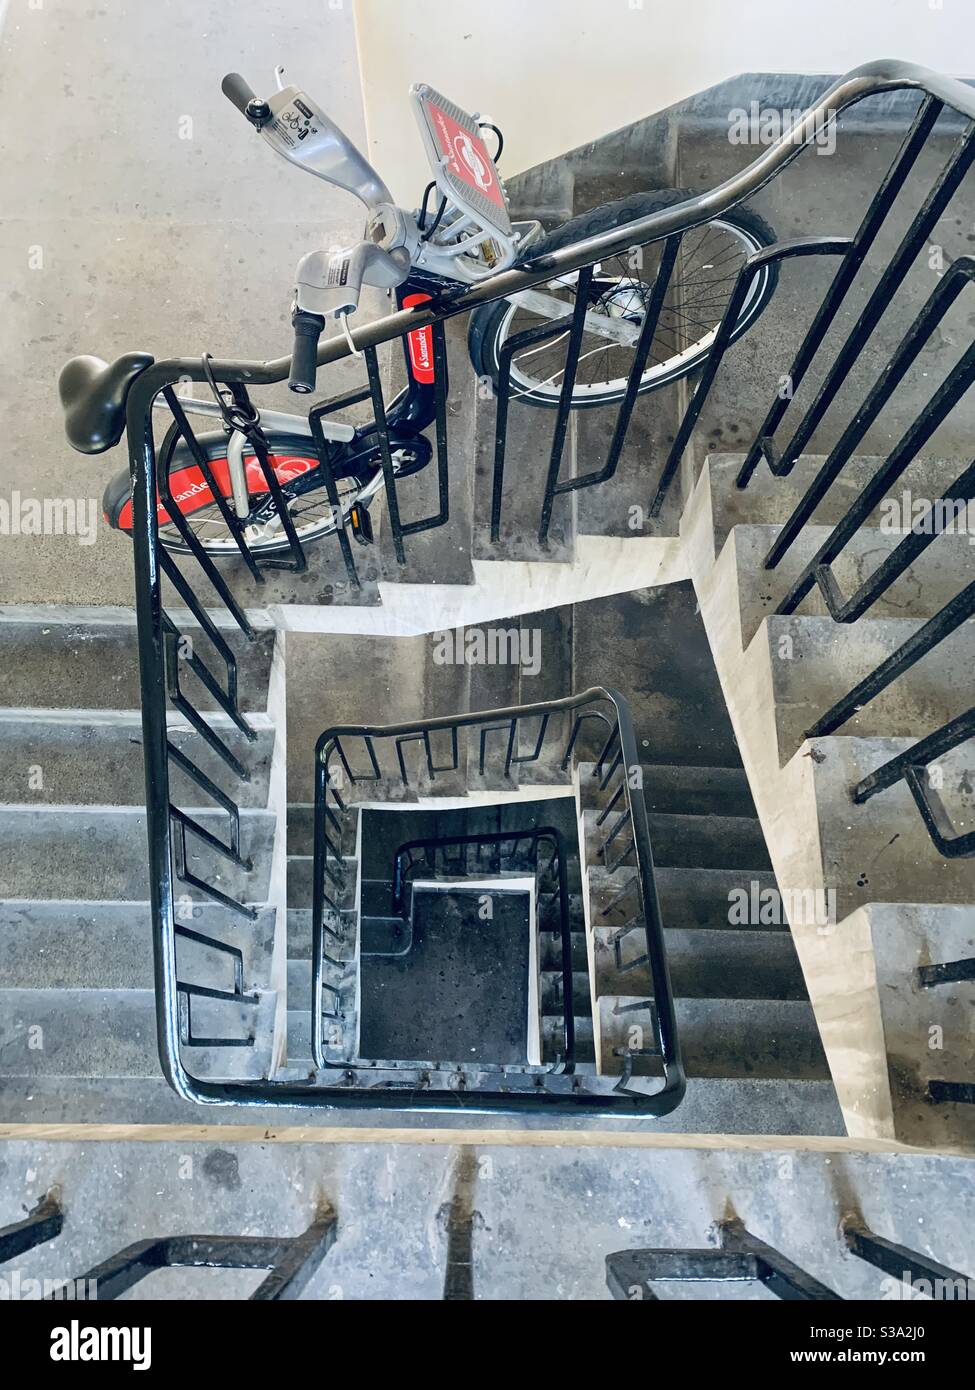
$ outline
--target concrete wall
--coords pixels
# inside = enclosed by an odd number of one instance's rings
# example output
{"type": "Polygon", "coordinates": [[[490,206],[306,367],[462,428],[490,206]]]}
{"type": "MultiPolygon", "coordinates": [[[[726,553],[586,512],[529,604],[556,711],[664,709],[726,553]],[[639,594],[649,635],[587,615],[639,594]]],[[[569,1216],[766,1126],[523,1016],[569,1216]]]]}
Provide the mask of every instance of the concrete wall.
{"type": "MultiPolygon", "coordinates": [[[[220,0],[171,0],[165,5],[106,0],[93,7],[69,0],[0,0],[0,251],[4,292],[0,317],[0,425],[5,445],[0,495],[83,500],[97,521],[104,483],[127,465],[122,450],[92,459],[73,452],[64,441],[56,389],[58,369],[72,355],[89,352],[108,359],[137,348],[161,357],[202,354],[268,358],[290,351],[290,303],[296,259],[324,238],[328,244],[360,235],[362,205],[276,159],[220,93],[221,77],[236,68],[261,92],[273,91],[275,62],[312,90],[356,140],[364,139],[352,12],[313,0],[274,0],[240,9],[220,0]]],[[[0,596],[5,601],[131,602],[131,545],[102,524],[93,543],[81,544],[77,535],[0,536],[0,596]]],[[[351,377],[340,368],[322,388],[344,389],[351,377]]],[[[281,386],[275,399],[292,409],[294,398],[281,386]]]]}
{"type": "Polygon", "coordinates": [[[776,0],[752,0],[744,7],[724,0],[426,0],[354,0],[371,153],[397,198],[412,207],[429,175],[405,93],[412,81],[427,81],[467,109],[491,116],[505,131],[504,173],[517,172],[652,113],[735,74],[746,71],[836,73],[881,57],[901,57],[961,76],[975,73],[975,13],[965,0],[816,0],[801,23],[801,7],[776,0]]]}

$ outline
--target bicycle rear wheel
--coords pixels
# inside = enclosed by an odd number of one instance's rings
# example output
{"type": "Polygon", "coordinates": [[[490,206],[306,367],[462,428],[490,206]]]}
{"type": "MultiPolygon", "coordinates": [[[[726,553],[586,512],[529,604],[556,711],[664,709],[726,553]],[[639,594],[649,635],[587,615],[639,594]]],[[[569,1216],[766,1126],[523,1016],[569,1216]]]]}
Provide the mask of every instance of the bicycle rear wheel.
{"type": "MultiPolygon", "coordinates": [[[[172,553],[189,554],[191,548],[171,513],[177,506],[183,523],[206,552],[216,557],[239,555],[238,543],[201,469],[185,444],[178,444],[169,469],[169,484],[173,505],[169,510],[160,498],[156,506],[160,543],[172,553]]],[[[324,487],[302,485],[320,464],[309,437],[268,433],[269,460],[285,498],[291,521],[302,544],[333,534],[338,528],[337,516],[324,487]]],[[[267,482],[252,450],[246,449],[244,460],[252,512],[242,522],[244,536],[254,556],[287,551],[291,544],[272,502],[267,482]]],[[[384,484],[378,458],[373,468],[365,465],[361,471],[335,480],[340,512],[346,522],[355,504],[368,508],[384,484]]],[[[197,436],[224,505],[232,507],[226,432],[214,432],[197,436]]],[[[132,530],[131,482],[128,472],[118,475],[107,487],[103,504],[108,522],[118,530],[132,530]]],[[[400,451],[394,451],[394,468],[400,461],[400,451]]]]}

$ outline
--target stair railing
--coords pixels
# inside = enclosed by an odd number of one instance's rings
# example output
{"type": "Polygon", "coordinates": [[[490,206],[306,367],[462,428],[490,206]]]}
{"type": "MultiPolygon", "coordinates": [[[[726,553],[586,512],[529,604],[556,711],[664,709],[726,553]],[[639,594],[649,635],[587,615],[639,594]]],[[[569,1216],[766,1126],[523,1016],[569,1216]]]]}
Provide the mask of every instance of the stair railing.
{"type": "MultiPolygon", "coordinates": [[[[700,377],[678,429],[651,506],[651,515],[658,515],[683,458],[732,337],[740,309],[763,266],[790,257],[824,256],[838,259],[837,270],[785,376],[749,448],[736,482],[744,490],[762,463],[775,478],[789,476],[826,415],[952,199],[975,162],[975,94],[967,85],[915,71],[921,100],[894,159],[851,238],[805,238],[773,246],[752,256],[739,274],[700,377]],[[781,446],[775,441],[812,363],[821,364],[824,342],[903,186],[946,107],[966,118],[965,127],[825,372],[820,385],[781,446]]],[[[975,348],[969,348],[935,389],[903,435],[773,611],[781,616],[794,613],[807,595],[817,588],[835,622],[853,623],[865,614],[975,498],[975,460],[938,497],[927,502],[903,539],[851,596],[844,595],[831,567],[970,388],[975,376],[975,348]]],[[[882,411],[975,276],[975,258],[963,255],[953,262],[923,304],[775,539],[762,565],[774,570],[790,551],[882,411]]],[[[974,706],[868,774],[850,790],[857,805],[901,782],[907,785],[937,851],[946,858],[975,856],[975,829],[957,830],[929,772],[931,765],[975,735],[974,706]]],[[[809,739],[832,733],[975,614],[975,583],[970,583],[806,731],[809,739]]],[[[809,112],[783,139],[797,135],[809,112]]]]}
{"type": "MultiPolygon", "coordinates": [[[[595,687],[564,699],[392,725],[343,725],[324,731],[316,747],[312,933],[312,1055],[322,1075],[341,1074],[347,1086],[366,1086],[364,1104],[396,1104],[397,1088],[410,1088],[409,1099],[400,1091],[399,1104],[421,1109],[448,1107],[461,1093],[465,1109],[482,1104],[492,1113],[559,1113],[576,1108],[586,1113],[663,1115],[682,1099],[685,1083],[645,806],[639,789],[639,755],[629,707],[623,695],[609,687],[595,687]],[[350,865],[357,845],[360,811],[364,805],[394,805],[410,793],[415,799],[455,794],[480,778],[507,779],[514,790],[519,767],[547,762],[569,779],[578,763],[591,761],[590,773],[617,808],[610,860],[605,843],[599,851],[608,866],[632,869],[625,889],[635,902],[653,994],[648,1002],[654,1041],[639,1054],[657,1058],[663,1084],[649,1092],[633,1081],[633,1058],[624,1054],[620,1079],[520,1065],[489,1068],[459,1062],[442,1074],[441,1089],[425,1066],[379,1084],[374,1064],[358,1059],[330,1059],[324,1033],[325,1023],[348,1023],[356,1001],[336,979],[347,979],[350,956],[338,957],[338,950],[354,951],[359,922],[350,865]]],[[[562,963],[569,968],[571,998],[571,954],[562,963]]]]}
{"type": "MultiPolygon", "coordinates": [[[[865,615],[938,537],[952,530],[959,516],[975,498],[975,459],[934,499],[926,500],[904,537],[851,595],[844,595],[832,567],[975,382],[975,347],[969,347],[930,395],[921,410],[813,556],[804,566],[773,612],[789,616],[817,588],[833,621],[850,625],[865,615]]],[[[766,570],[775,569],[790,551],[888,401],[938,329],[948,311],[975,279],[975,257],[958,257],[923,304],[762,561],[766,570]]],[[[971,126],[962,139],[843,346],[820,391],[799,422],[789,443],[780,454],[770,434],[760,432],[739,473],[737,486],[746,488],[763,460],[775,477],[789,475],[801,451],[829,402],[890,299],[879,295],[894,265],[899,283],[954,189],[975,158],[975,128],[971,126]]],[[[902,781],[907,785],[935,847],[946,858],[975,856],[975,830],[956,830],[928,771],[931,765],[975,735],[974,706],[869,773],[850,792],[857,805],[902,781]]],[[[968,583],[935,614],[806,730],[806,738],[825,737],[838,729],[975,614],[975,584],[968,583]]],[[[796,357],[801,376],[819,331],[815,321],[796,357]]],[[[918,131],[929,129],[921,114],[932,102],[926,99],[901,152],[914,151],[918,131]]],[[[762,428],[781,422],[786,412],[775,405],[762,428]]],[[[714,377],[703,376],[690,410],[714,377]]],[[[857,235],[861,236],[874,214],[870,209],[857,235]]],[[[675,449],[687,442],[679,433],[675,449]]]]}

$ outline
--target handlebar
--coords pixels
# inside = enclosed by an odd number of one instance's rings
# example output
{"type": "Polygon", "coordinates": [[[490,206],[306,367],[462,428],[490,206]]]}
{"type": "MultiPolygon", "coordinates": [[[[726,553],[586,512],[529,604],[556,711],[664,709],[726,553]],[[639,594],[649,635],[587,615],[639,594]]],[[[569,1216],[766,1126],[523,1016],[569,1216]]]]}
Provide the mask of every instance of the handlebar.
{"type": "Polygon", "coordinates": [[[222,79],[221,88],[224,94],[241,113],[259,130],[270,118],[271,113],[267,102],[257,97],[246,80],[239,73],[229,73],[222,79]]]}
{"type": "Polygon", "coordinates": [[[294,392],[302,394],[311,393],[315,389],[317,369],[317,354],[320,335],[325,327],[325,318],[319,315],[295,308],[292,318],[294,333],[294,343],[288,387],[294,392]]]}

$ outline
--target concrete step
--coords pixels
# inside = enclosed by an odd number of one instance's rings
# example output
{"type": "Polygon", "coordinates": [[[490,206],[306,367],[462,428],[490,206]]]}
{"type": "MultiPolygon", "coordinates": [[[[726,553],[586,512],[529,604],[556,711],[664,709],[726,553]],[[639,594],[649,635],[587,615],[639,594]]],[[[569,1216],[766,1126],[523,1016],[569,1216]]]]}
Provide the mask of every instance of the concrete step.
{"type": "MultiPolygon", "coordinates": [[[[926,1148],[975,1152],[975,1109],[971,1104],[929,1099],[928,1084],[933,1081],[970,1084],[975,1074],[975,1038],[971,1025],[975,994],[975,981],[950,980],[928,985],[919,972],[927,967],[971,960],[975,955],[975,905],[961,905],[884,903],[866,905],[856,916],[865,918],[866,935],[873,947],[883,1055],[873,1058],[878,1092],[886,1101],[892,1123],[889,1133],[900,1142],[926,1148]]],[[[860,923],[848,920],[839,929],[857,931],[860,923]]]]}
{"type": "MultiPolygon", "coordinates": [[[[379,632],[289,632],[286,645],[288,745],[288,794],[290,802],[311,804],[314,799],[314,746],[325,728],[345,725],[403,723],[464,708],[468,677],[464,667],[437,663],[441,648],[432,635],[399,637],[393,642],[384,630],[379,632]]],[[[369,767],[359,739],[347,743],[352,772],[369,767]]],[[[384,768],[395,766],[395,749],[383,750],[376,746],[384,768]]],[[[408,590],[398,596],[408,601],[408,590]]]]}
{"type": "MultiPolygon", "coordinates": [[[[310,956],[294,958],[289,956],[287,963],[287,975],[289,1008],[300,1012],[310,1006],[312,976],[310,956]]],[[[328,981],[354,993],[356,966],[354,953],[341,944],[332,942],[327,948],[329,954],[333,959],[345,964],[348,968],[339,977],[331,967],[326,967],[328,981]]]]}
{"type": "MultiPolygon", "coordinates": [[[[287,1064],[289,1072],[296,1067],[302,1074],[313,1075],[317,1070],[312,1059],[311,1036],[311,1011],[300,1006],[309,999],[307,994],[296,994],[295,999],[296,1007],[287,1009],[287,1064]]],[[[324,1036],[327,1058],[334,1062],[348,1060],[355,1056],[356,1024],[354,1010],[349,1009],[341,1022],[325,1019],[324,1024],[324,1036]]]]}
{"type": "Polygon", "coordinates": [[[696,768],[641,764],[644,797],[648,811],[659,813],[706,814],[745,817],[754,817],[756,813],[744,769],[739,767],[696,768]]]}
{"type": "MultiPolygon", "coordinates": [[[[779,240],[828,228],[832,236],[853,236],[871,199],[894,161],[912,116],[904,106],[881,116],[873,99],[849,109],[834,147],[819,146],[826,158],[800,158],[748,200],[748,206],[767,219],[779,240]],[[856,135],[848,127],[850,118],[860,126],[856,135]]],[[[773,402],[810,323],[812,306],[820,304],[836,273],[833,258],[815,257],[794,275],[785,267],[775,294],[754,330],[744,335],[724,359],[696,430],[699,448],[737,450],[751,442],[773,402]]],[[[679,167],[673,186],[710,190],[755,160],[759,146],[751,140],[735,145],[729,139],[729,113],[747,109],[757,92],[763,110],[804,110],[822,95],[826,83],[817,78],[737,76],[713,102],[710,121],[695,121],[696,130],[679,127],[679,167]]],[[[890,211],[869,254],[869,267],[848,292],[825,345],[792,402],[775,440],[784,448],[902,236],[950,155],[952,135],[939,124],[911,172],[906,198],[890,211]]],[[[926,256],[917,257],[891,306],[845,376],[836,401],[813,435],[813,446],[821,452],[832,448],[931,292],[935,275],[926,256]]],[[[959,342],[964,340],[964,307],[959,314],[949,314],[926,344],[920,362],[907,375],[861,443],[864,453],[886,454],[913,422],[957,359],[959,342]]],[[[965,237],[972,219],[971,194],[964,180],[945,215],[938,222],[937,243],[947,265],[970,248],[965,237]]],[[[936,435],[938,449],[969,456],[974,404],[965,396],[936,435]]]]}
{"type": "MultiPolygon", "coordinates": [[[[540,1008],[543,1016],[563,1016],[563,1000],[562,977],[560,969],[542,970],[540,977],[540,1008]]],[[[577,1020],[592,1013],[588,971],[573,971],[572,982],[573,1012],[577,1020]]]]}
{"type": "MultiPolygon", "coordinates": [[[[682,1104],[673,1114],[653,1121],[654,1132],[695,1134],[841,1135],[845,1133],[832,1084],[826,1080],[691,1078],[682,1104]]],[[[200,1107],[180,1099],[161,1076],[96,1080],[74,1077],[69,1088],[60,1076],[5,1077],[0,1090],[0,1124],[31,1122],[64,1124],[105,1123],[152,1124],[169,1123],[200,1124],[200,1107]]],[[[213,1106],[206,1108],[207,1122],[222,1125],[265,1125],[278,1128],[285,1124],[350,1128],[415,1126],[418,1130],[447,1128],[452,1122],[443,1116],[426,1117],[407,1111],[383,1115],[373,1110],[347,1110],[213,1106]]],[[[566,1128],[566,1143],[581,1119],[571,1116],[562,1121],[545,1118],[537,1128],[566,1128]]],[[[469,1120],[461,1112],[457,1119],[459,1141],[469,1120]]],[[[511,1121],[499,1121],[494,1128],[511,1128],[511,1121]]]]}
{"type": "MultiPolygon", "coordinates": [[[[626,695],[632,713],[640,759],[647,763],[702,767],[741,767],[741,760],[726,709],[707,636],[691,582],[682,580],[577,603],[574,608],[573,681],[576,690],[609,683],[626,695]]],[[[595,755],[604,739],[592,723],[576,747],[579,759],[595,755]]]]}
{"type": "MultiPolygon", "coordinates": [[[[655,878],[663,922],[667,928],[699,928],[709,930],[726,930],[734,924],[730,919],[732,908],[741,903],[762,902],[762,895],[776,887],[774,873],[761,871],[665,867],[655,864],[655,878]]],[[[609,874],[597,867],[590,867],[589,883],[594,925],[621,927],[633,916],[636,905],[634,888],[613,907],[612,902],[633,880],[633,869],[625,868],[609,874]]],[[[787,931],[787,923],[763,924],[749,906],[745,918],[753,927],[771,925],[787,931]]]]}
{"type": "Polygon", "coordinates": [[[287,843],[288,857],[307,856],[312,853],[313,843],[314,807],[306,804],[289,804],[287,808],[287,843]]]}
{"type": "MultiPolygon", "coordinates": [[[[6,1077],[154,1077],[159,1074],[154,995],[149,989],[0,989],[0,1073],[6,1077]]],[[[191,1071],[198,1076],[252,1078],[266,1075],[270,1059],[274,1012],[274,994],[261,993],[255,1006],[200,998],[193,1000],[193,1030],[199,1036],[255,1039],[254,1047],[183,1047],[191,1071]]]]}
{"type": "MultiPolygon", "coordinates": [[[[512,398],[508,411],[500,533],[498,542],[492,541],[490,530],[494,467],[497,402],[493,395],[478,391],[474,397],[474,518],[473,557],[477,560],[509,560],[572,563],[575,552],[575,494],[570,492],[555,498],[548,540],[540,543],[537,534],[544,495],[548,460],[552,446],[556,411],[534,407],[512,398]]],[[[569,418],[560,476],[564,480],[574,475],[578,421],[574,411],[569,418]]]]}
{"type": "MultiPolygon", "coordinates": [[[[560,927],[557,897],[546,897],[537,905],[537,923],[544,940],[547,935],[559,933],[560,927]]],[[[584,931],[584,910],[581,891],[572,891],[569,895],[569,925],[573,934],[584,931]]]]}
{"type": "MultiPolygon", "coordinates": [[[[805,983],[789,932],[753,928],[718,930],[667,928],[665,938],[673,991],[677,997],[745,999],[806,999],[805,983]]],[[[617,963],[614,928],[597,927],[593,935],[596,994],[639,995],[652,993],[649,969],[645,964],[630,964],[646,954],[645,937],[638,927],[620,941],[621,964],[617,963]]]]}
{"type": "MultiPolygon", "coordinates": [[[[665,867],[767,870],[771,867],[760,824],[756,818],[706,815],[677,815],[666,813],[649,813],[648,818],[649,832],[655,865],[665,867]]],[[[596,825],[598,814],[595,810],[584,811],[588,863],[596,865],[602,864],[601,848],[610,835],[619,813],[618,807],[606,819],[601,827],[596,825]]],[[[610,861],[622,851],[630,837],[628,829],[623,829],[606,850],[606,856],[610,861]]]]}
{"type": "MultiPolygon", "coordinates": [[[[648,811],[656,813],[755,817],[756,813],[744,770],[740,767],[702,767],[641,763],[640,768],[644,798],[648,811]]],[[[583,805],[587,807],[603,805],[606,797],[599,791],[593,763],[580,764],[579,784],[583,805]]]]}
{"type": "MultiPolygon", "coordinates": [[[[761,463],[744,491],[736,487],[734,481],[746,456],[742,453],[711,452],[705,464],[710,502],[710,516],[714,547],[712,559],[717,556],[732,530],[739,525],[766,525],[778,530],[790,517],[824,463],[826,455],[803,454],[788,475],[777,478],[761,463]]],[[[886,459],[879,455],[859,455],[851,459],[812,515],[812,526],[832,528],[843,518],[886,459]]],[[[922,455],[915,459],[887,495],[899,504],[906,491],[914,497],[934,500],[967,467],[968,458],[922,455]]],[[[877,525],[886,512],[880,507],[868,520],[877,525]]]]}
{"type": "MultiPolygon", "coordinates": [[[[7,849],[0,867],[0,898],[143,902],[148,899],[147,841],[144,810],[135,808],[69,807],[45,808],[0,806],[0,841],[7,849]]],[[[244,810],[240,818],[242,855],[251,857],[254,867],[250,874],[234,866],[191,834],[187,835],[189,870],[221,891],[251,903],[263,903],[267,897],[275,817],[268,811],[244,810]]],[[[195,817],[205,829],[222,837],[226,832],[227,818],[224,812],[199,812],[195,817]]],[[[206,897],[201,892],[178,882],[177,893],[194,901],[206,897]]]]}
{"type": "MultiPolygon", "coordinates": [[[[145,805],[141,715],[137,712],[66,709],[49,711],[0,710],[0,802],[48,805],[145,805]]],[[[207,720],[251,776],[244,783],[193,729],[173,715],[168,738],[175,746],[242,807],[265,807],[268,800],[268,780],[275,731],[265,714],[252,715],[249,721],[258,736],[253,743],[222,713],[207,720]]],[[[172,799],[183,808],[213,805],[200,788],[171,761],[170,782],[172,799]]]]}
{"type": "MultiPolygon", "coordinates": [[[[287,845],[289,857],[309,857],[313,854],[314,831],[314,806],[302,804],[290,804],[287,809],[287,828],[288,836],[287,845]]],[[[353,822],[345,823],[346,837],[342,847],[350,854],[355,850],[355,827],[353,822]]],[[[334,826],[330,824],[329,834],[334,844],[338,845],[339,833],[334,826]]]]}
{"type": "MultiPolygon", "coordinates": [[[[689,1076],[826,1079],[829,1074],[810,1003],[796,1000],[750,1000],[730,998],[678,998],[675,1002],[679,1035],[689,1076]]],[[[621,1070],[620,1048],[652,1045],[653,1036],[649,1010],[639,1007],[646,997],[605,995],[599,999],[598,1042],[601,1071],[614,1075],[621,1070]]],[[[636,1058],[635,1073],[654,1074],[657,1069],[656,1059],[636,1058]]]]}
{"type": "MultiPolygon", "coordinates": [[[[853,625],[838,625],[829,617],[772,617],[767,620],[760,640],[767,641],[773,689],[780,764],[784,764],[803,742],[810,727],[922,627],[922,619],[864,617],[853,625]]],[[[950,636],[950,646],[937,646],[883,691],[858,709],[838,731],[849,735],[914,737],[932,732],[969,708],[972,702],[970,673],[975,667],[975,622],[966,622],[950,636]]]]}
{"type": "MultiPolygon", "coordinates": [[[[557,932],[543,931],[539,939],[539,963],[541,971],[561,971],[561,954],[562,950],[561,937],[557,932]]],[[[572,968],[574,972],[588,970],[588,961],[585,932],[582,927],[571,932],[571,950],[572,968]]]]}
{"type": "Polygon", "coordinates": [[[294,907],[288,906],[287,914],[288,959],[311,959],[311,927],[312,911],[310,907],[294,907]]]}
{"type": "MultiPolygon", "coordinates": [[[[514,706],[519,703],[519,670],[517,662],[479,663],[469,667],[468,709],[472,712],[485,712],[514,706]]],[[[486,755],[484,773],[480,773],[480,730],[474,730],[468,737],[468,785],[473,789],[510,791],[513,785],[517,786],[523,769],[514,767],[506,776],[501,751],[506,745],[506,736],[500,733],[488,734],[486,738],[486,755]]],[[[518,635],[518,619],[513,618],[504,623],[492,624],[490,626],[518,635]]]]}
{"type": "MultiPolygon", "coordinates": [[[[547,1015],[542,1018],[542,1060],[546,1063],[553,1062],[557,1056],[562,1054],[564,1047],[563,1021],[561,1015],[547,1015]]],[[[594,1068],[595,1058],[593,1035],[593,1022],[591,1016],[581,1016],[575,1019],[575,1056],[577,1063],[582,1064],[583,1074],[585,1068],[594,1068]]]]}
{"type": "MultiPolygon", "coordinates": [[[[135,710],[141,705],[135,615],[127,610],[73,609],[62,607],[0,609],[0,708],[135,710]]],[[[252,643],[233,625],[220,630],[237,659],[239,688],[244,710],[265,710],[266,694],[275,637],[273,629],[260,630],[252,643]]],[[[193,641],[194,651],[225,686],[225,663],[199,628],[187,622],[180,629],[193,641]]],[[[212,697],[188,669],[183,689],[199,710],[217,709],[212,697]]]]}
{"type": "Polygon", "coordinates": [[[718,1077],[690,1076],[688,1080],[685,1098],[673,1115],[653,1122],[655,1131],[678,1133],[757,1134],[776,1135],[845,1135],[845,1128],[832,1081],[827,1079],[718,1077]]]}
{"type": "MultiPolygon", "coordinates": [[[[306,909],[310,912],[313,899],[313,858],[309,856],[289,856],[287,862],[287,902],[288,908],[306,909]]],[[[357,863],[353,858],[347,857],[344,861],[346,868],[346,881],[344,897],[335,883],[330,886],[329,895],[340,907],[354,907],[357,863]]]]}
{"type": "MultiPolygon", "coordinates": [[[[935,849],[909,791],[903,781],[855,806],[848,791],[867,775],[912,746],[916,739],[833,737],[815,739],[794,756],[802,759],[810,749],[824,884],[836,887],[837,921],[868,902],[975,903],[975,861],[968,859],[945,860],[935,849]]],[[[942,772],[943,786],[939,794],[958,831],[965,832],[975,824],[975,802],[968,756],[964,745],[935,764],[942,772]]]]}
{"type": "MultiPolygon", "coordinates": [[[[521,668],[517,697],[518,703],[527,705],[563,698],[573,693],[573,654],[575,623],[575,609],[567,604],[538,612],[522,614],[519,619],[522,653],[531,657],[521,668]]],[[[550,723],[539,759],[518,766],[518,785],[564,785],[569,779],[561,764],[566,738],[559,738],[556,725],[550,723]]],[[[519,724],[519,755],[525,757],[533,754],[540,728],[540,720],[532,719],[519,724]]]]}
{"type": "MultiPolygon", "coordinates": [[[[311,925],[312,913],[311,908],[300,907],[287,909],[288,958],[310,960],[311,954],[311,925]]],[[[350,910],[342,914],[338,929],[349,942],[354,941],[357,919],[354,911],[350,910]]]]}
{"type": "MultiPolygon", "coordinates": [[[[141,902],[0,901],[0,977],[5,987],[24,989],[153,989],[152,919],[149,904],[141,902]]],[[[199,904],[179,923],[243,951],[244,989],[269,988],[275,921],[274,909],[262,909],[253,922],[216,904],[199,904]]],[[[181,978],[222,988],[233,988],[232,966],[225,955],[184,939],[177,946],[181,978]]]]}
{"type": "MultiPolygon", "coordinates": [[[[790,590],[792,584],[830,535],[830,527],[808,525],[775,570],[763,569],[763,562],[779,528],[752,523],[735,527],[732,537],[737,579],[743,644],[748,645],[764,618],[771,615],[790,590]]],[[[944,534],[915,560],[868,610],[871,618],[931,618],[968,583],[975,579],[975,552],[966,534],[944,534]]],[[[873,574],[904,537],[872,526],[859,530],[831,568],[844,595],[849,597],[873,574]]],[[[829,613],[817,585],[798,608],[802,614],[825,615],[829,613]]]]}
{"type": "MultiPolygon", "coordinates": [[[[649,516],[647,500],[654,493],[664,462],[669,454],[678,420],[683,383],[675,383],[638,398],[612,481],[580,491],[577,496],[577,533],[586,536],[652,537],[677,536],[681,503],[679,485],[671,490],[658,517],[649,516]]],[[[576,451],[578,472],[587,474],[601,469],[607,461],[611,437],[615,408],[580,411],[576,420],[576,451]]],[[[646,255],[656,256],[656,248],[647,248],[646,255]]]]}
{"type": "MultiPolygon", "coordinates": [[[[902,782],[856,806],[850,792],[861,780],[914,745],[914,739],[837,735],[805,741],[784,765],[780,765],[768,638],[742,648],[738,583],[737,529],[716,560],[713,556],[708,479],[703,477],[686,514],[682,535],[746,765],[784,889],[803,896],[803,911],[793,911],[793,932],[845,1119],[851,1134],[866,1137],[881,1135],[888,1121],[880,1112],[876,1075],[866,1065],[880,1033],[873,947],[845,925],[857,909],[876,902],[969,903],[975,901],[975,872],[970,861],[944,859],[936,852],[908,788],[902,782]],[[829,917],[824,926],[819,912],[824,905],[829,917]],[[810,899],[814,899],[814,915],[806,915],[810,899]]],[[[961,748],[939,762],[935,776],[942,781],[941,798],[959,830],[970,828],[975,811],[968,754],[961,748]]],[[[934,549],[957,538],[942,535],[934,549]]],[[[950,662],[949,647],[939,657],[950,662]]]]}

